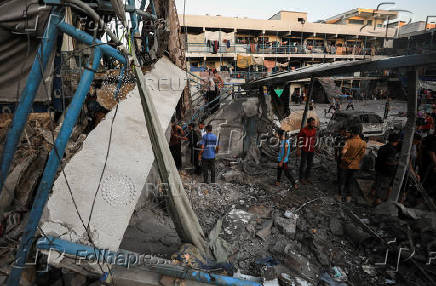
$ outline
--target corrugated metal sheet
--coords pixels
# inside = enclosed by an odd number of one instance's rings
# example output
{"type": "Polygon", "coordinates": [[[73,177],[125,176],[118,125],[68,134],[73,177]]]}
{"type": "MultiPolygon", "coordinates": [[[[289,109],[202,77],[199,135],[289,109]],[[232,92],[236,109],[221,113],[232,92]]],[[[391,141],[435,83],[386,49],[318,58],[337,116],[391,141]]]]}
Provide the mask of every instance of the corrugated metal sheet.
{"type": "Polygon", "coordinates": [[[436,52],[433,53],[401,56],[388,58],[380,60],[373,60],[341,61],[330,63],[324,63],[300,68],[293,71],[279,73],[249,82],[243,86],[247,89],[265,85],[275,85],[284,84],[288,82],[311,77],[323,77],[334,76],[363,70],[367,71],[374,70],[386,70],[409,67],[422,66],[436,64],[436,52]]]}

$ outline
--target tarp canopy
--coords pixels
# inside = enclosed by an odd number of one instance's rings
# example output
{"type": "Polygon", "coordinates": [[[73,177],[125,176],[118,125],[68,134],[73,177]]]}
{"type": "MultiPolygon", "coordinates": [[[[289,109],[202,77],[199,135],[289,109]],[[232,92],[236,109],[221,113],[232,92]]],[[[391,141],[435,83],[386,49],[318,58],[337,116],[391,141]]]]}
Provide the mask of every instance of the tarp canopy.
{"type": "Polygon", "coordinates": [[[204,33],[206,41],[208,40],[213,41],[220,41],[227,40],[232,42],[236,39],[235,38],[234,32],[227,33],[222,31],[205,31],[204,33]]]}
{"type": "MultiPolygon", "coordinates": [[[[8,103],[17,102],[26,83],[26,79],[35,58],[38,47],[50,12],[50,8],[38,4],[39,0],[26,1],[18,0],[0,1],[0,4],[0,21],[0,102],[8,103]]],[[[49,96],[51,96],[51,86],[52,78],[50,77],[53,67],[53,55],[47,65],[44,76],[44,81],[49,90],[49,96]]],[[[34,101],[40,102],[49,100],[48,99],[41,83],[34,101]]]]}

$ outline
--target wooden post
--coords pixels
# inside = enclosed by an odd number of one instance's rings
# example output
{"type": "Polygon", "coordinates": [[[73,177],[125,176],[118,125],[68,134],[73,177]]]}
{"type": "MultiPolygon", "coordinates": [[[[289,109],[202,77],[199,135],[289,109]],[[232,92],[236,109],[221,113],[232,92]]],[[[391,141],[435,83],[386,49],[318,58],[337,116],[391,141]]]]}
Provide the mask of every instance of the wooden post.
{"type": "Polygon", "coordinates": [[[313,77],[311,78],[309,94],[306,99],[305,109],[303,115],[301,125],[301,129],[303,129],[306,123],[308,110],[309,108],[309,104],[311,100],[313,92],[314,86],[314,79],[313,77]]]}
{"type": "Polygon", "coordinates": [[[408,85],[408,91],[407,98],[408,96],[407,111],[407,121],[404,130],[404,138],[402,144],[401,152],[399,160],[399,164],[394,178],[393,187],[390,200],[397,202],[399,198],[401,187],[403,183],[406,172],[409,166],[410,157],[410,153],[414,136],[416,124],[417,102],[417,73],[416,69],[407,71],[408,85]]]}
{"type": "Polygon", "coordinates": [[[150,94],[146,86],[145,78],[142,72],[138,61],[134,53],[133,57],[135,64],[134,71],[144,113],[146,121],[147,128],[152,145],[153,152],[158,166],[159,172],[162,182],[167,188],[166,192],[170,213],[173,219],[177,231],[182,241],[191,243],[197,247],[200,251],[208,253],[208,249],[204,234],[197,217],[193,210],[190,202],[185,192],[181,179],[170,152],[168,143],[165,136],[158,119],[157,113],[150,94]]]}

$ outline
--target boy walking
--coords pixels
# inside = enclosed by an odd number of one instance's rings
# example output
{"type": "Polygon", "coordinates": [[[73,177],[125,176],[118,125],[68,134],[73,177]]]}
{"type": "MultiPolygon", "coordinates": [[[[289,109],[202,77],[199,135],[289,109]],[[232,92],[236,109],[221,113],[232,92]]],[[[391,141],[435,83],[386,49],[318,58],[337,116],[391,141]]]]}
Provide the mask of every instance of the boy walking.
{"type": "Polygon", "coordinates": [[[283,171],[290,182],[293,188],[297,190],[297,185],[294,179],[290,173],[288,169],[288,163],[291,150],[290,141],[286,139],[286,134],[283,130],[279,129],[278,134],[280,141],[278,159],[277,175],[276,186],[280,185],[281,176],[283,171]]]}

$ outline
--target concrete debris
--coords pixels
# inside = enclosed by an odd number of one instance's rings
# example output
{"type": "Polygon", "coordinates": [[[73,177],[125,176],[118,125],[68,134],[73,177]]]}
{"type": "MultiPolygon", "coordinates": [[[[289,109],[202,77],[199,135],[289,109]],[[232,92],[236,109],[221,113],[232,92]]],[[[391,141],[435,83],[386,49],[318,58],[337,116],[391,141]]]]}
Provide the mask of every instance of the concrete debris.
{"type": "Polygon", "coordinates": [[[274,216],[274,225],[279,228],[279,230],[291,238],[293,238],[295,237],[297,218],[298,220],[298,215],[295,214],[293,217],[288,219],[276,216],[275,218],[274,216]]]}
{"type": "Polygon", "coordinates": [[[343,236],[344,232],[342,224],[342,222],[338,219],[334,217],[331,217],[330,220],[330,230],[334,235],[339,236],[343,236]]]}
{"type": "Polygon", "coordinates": [[[323,272],[320,276],[320,280],[325,283],[324,284],[324,285],[329,286],[347,286],[347,284],[343,282],[336,282],[327,272],[323,272]]]}
{"type": "Polygon", "coordinates": [[[222,175],[223,180],[227,182],[237,182],[241,180],[242,173],[237,171],[231,170],[223,174],[222,175]]]}
{"type": "Polygon", "coordinates": [[[263,240],[266,241],[267,237],[271,234],[272,224],[273,226],[273,221],[271,220],[267,220],[263,222],[261,226],[261,230],[257,231],[256,234],[259,237],[263,240]]]}
{"type": "Polygon", "coordinates": [[[34,159],[36,158],[36,154],[32,154],[25,158],[22,162],[15,166],[13,170],[10,173],[5,182],[0,198],[0,217],[3,217],[3,213],[9,209],[11,205],[15,198],[15,190],[21,179],[23,175],[29,167],[34,159]]]}
{"type": "MultiPolygon", "coordinates": [[[[66,166],[65,171],[77,203],[79,212],[88,224],[96,246],[105,249],[117,250],[120,244],[141,192],[144,188],[147,176],[154,160],[154,156],[149,137],[138,91],[135,89],[125,100],[119,103],[116,118],[112,128],[112,119],[115,115],[115,109],[106,115],[106,120],[102,121],[88,136],[84,142],[82,150],[76,154],[66,166]],[[104,175],[99,183],[103,167],[106,160],[107,146],[101,143],[104,138],[108,139],[112,129],[112,136],[111,147],[104,175]],[[92,202],[97,193],[91,221],[86,221],[90,215],[92,202]]],[[[54,183],[53,192],[45,208],[45,216],[41,223],[44,232],[56,234],[70,241],[88,244],[88,234],[79,219],[64,177],[60,176],[54,183]]],[[[181,94],[181,90],[167,88],[163,90],[151,90],[157,108],[159,108],[159,119],[163,130],[167,128],[181,94]]],[[[154,65],[154,69],[148,75],[153,82],[157,82],[160,78],[160,74],[165,73],[176,81],[185,76],[184,72],[175,66],[166,58],[162,58],[154,65]]]]}
{"type": "Polygon", "coordinates": [[[313,284],[299,277],[294,277],[286,273],[282,273],[278,276],[279,284],[282,286],[313,286],[313,284]]]}
{"type": "Polygon", "coordinates": [[[266,219],[271,218],[271,213],[272,209],[268,207],[266,207],[262,205],[256,206],[257,205],[249,207],[247,211],[251,214],[253,214],[260,218],[266,219]]]}
{"type": "Polygon", "coordinates": [[[211,250],[215,258],[217,263],[224,263],[228,262],[228,257],[232,252],[232,246],[222,238],[218,236],[222,230],[222,219],[219,219],[216,225],[209,234],[208,239],[209,237],[209,247],[211,250]]]}
{"type": "Polygon", "coordinates": [[[317,277],[319,272],[319,270],[318,266],[309,261],[308,259],[303,256],[296,253],[291,252],[291,255],[288,255],[284,263],[289,269],[295,273],[295,274],[300,275],[305,279],[309,280],[310,281],[318,281],[317,277]]]}
{"type": "Polygon", "coordinates": [[[398,207],[394,204],[393,203],[388,201],[380,204],[376,206],[375,210],[375,214],[380,215],[394,216],[398,216],[398,207]]]}

